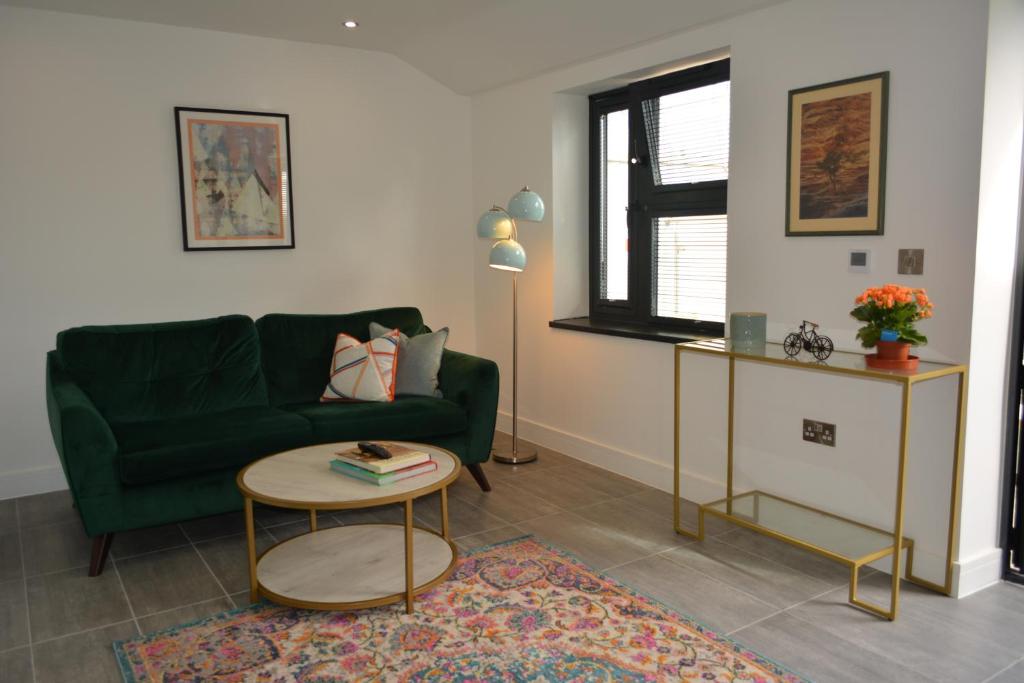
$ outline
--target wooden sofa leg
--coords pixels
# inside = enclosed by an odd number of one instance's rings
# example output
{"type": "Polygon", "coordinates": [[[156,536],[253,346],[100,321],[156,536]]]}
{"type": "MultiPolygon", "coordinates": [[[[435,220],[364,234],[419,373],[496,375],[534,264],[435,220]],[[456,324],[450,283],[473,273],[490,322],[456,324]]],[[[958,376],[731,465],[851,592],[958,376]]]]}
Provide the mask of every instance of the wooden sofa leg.
{"type": "Polygon", "coordinates": [[[90,566],[88,576],[93,577],[99,576],[103,571],[109,552],[113,536],[113,533],[105,533],[93,538],[90,566]]]}
{"type": "Polygon", "coordinates": [[[492,490],[491,486],[485,474],[483,469],[479,463],[468,464],[467,468],[476,482],[483,491],[488,492],[492,490]]]}

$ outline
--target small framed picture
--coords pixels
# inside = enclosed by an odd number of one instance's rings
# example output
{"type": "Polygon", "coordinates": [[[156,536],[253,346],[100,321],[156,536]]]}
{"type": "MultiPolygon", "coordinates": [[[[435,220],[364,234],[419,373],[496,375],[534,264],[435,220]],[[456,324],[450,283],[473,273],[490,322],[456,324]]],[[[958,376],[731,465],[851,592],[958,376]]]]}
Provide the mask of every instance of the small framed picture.
{"type": "Polygon", "coordinates": [[[789,120],[787,161],[786,236],[832,235],[881,235],[883,230],[888,94],[889,72],[883,72],[866,76],[793,90],[789,92],[789,120]]]}
{"type": "Polygon", "coordinates": [[[290,154],[289,119],[287,114],[176,107],[174,111],[177,135],[184,250],[190,251],[250,249],[289,249],[295,247],[290,154]]]}

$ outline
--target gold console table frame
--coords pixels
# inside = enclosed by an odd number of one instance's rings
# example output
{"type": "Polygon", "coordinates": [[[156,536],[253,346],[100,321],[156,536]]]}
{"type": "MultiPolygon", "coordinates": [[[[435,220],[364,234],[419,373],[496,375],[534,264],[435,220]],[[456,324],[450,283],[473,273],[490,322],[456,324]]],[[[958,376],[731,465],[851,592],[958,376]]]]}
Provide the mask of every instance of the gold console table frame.
{"type": "Polygon", "coordinates": [[[710,339],[677,344],[675,348],[674,527],[677,533],[700,541],[704,539],[705,514],[709,514],[846,565],[850,570],[849,603],[881,617],[894,621],[898,614],[902,549],[907,551],[905,580],[950,596],[953,588],[953,573],[958,535],[966,409],[967,366],[922,361],[916,372],[888,371],[867,367],[862,354],[836,351],[827,361],[809,361],[786,356],[780,344],[767,343],[763,352],[733,347],[728,339],[710,339]],[[736,494],[733,489],[735,364],[737,360],[785,366],[797,370],[831,373],[898,384],[903,387],[894,518],[892,531],[871,526],[772,494],[757,490],[736,494]],[[913,575],[914,540],[903,536],[905,479],[909,445],[912,391],[915,384],[951,375],[957,375],[957,404],[947,537],[945,579],[942,585],[913,575]],[[681,527],[680,367],[682,353],[700,353],[728,358],[728,399],[726,497],[698,507],[697,533],[681,527]],[[828,541],[811,540],[772,527],[770,520],[772,510],[799,515],[812,524],[817,520],[848,531],[856,536],[856,541],[845,548],[831,547],[828,541]],[[858,597],[859,570],[863,565],[892,555],[892,579],[889,608],[871,603],[858,597]]]}

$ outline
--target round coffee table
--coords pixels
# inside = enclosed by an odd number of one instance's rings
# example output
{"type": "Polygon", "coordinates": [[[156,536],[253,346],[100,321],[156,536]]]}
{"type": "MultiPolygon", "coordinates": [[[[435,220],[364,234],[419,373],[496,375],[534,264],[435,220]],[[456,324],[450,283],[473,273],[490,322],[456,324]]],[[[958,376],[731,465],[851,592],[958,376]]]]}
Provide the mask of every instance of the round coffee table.
{"type": "Polygon", "coordinates": [[[280,604],[302,608],[337,610],[354,609],[390,604],[405,600],[407,613],[412,613],[414,596],[435,586],[452,574],[457,558],[457,549],[448,537],[447,486],[458,477],[461,467],[459,459],[448,450],[423,444],[402,442],[407,446],[428,452],[438,464],[437,470],[383,487],[332,471],[329,464],[338,451],[354,448],[355,441],[305,447],[268,456],[245,467],[237,476],[237,484],[243,496],[247,536],[251,601],[263,596],[280,604]],[[310,531],[278,543],[257,557],[253,513],[253,501],[279,507],[309,511],[310,531]],[[404,503],[404,524],[356,524],[317,530],[316,510],[339,510],[375,507],[395,503],[404,503]],[[440,490],[441,533],[413,525],[413,500],[440,490]]]}

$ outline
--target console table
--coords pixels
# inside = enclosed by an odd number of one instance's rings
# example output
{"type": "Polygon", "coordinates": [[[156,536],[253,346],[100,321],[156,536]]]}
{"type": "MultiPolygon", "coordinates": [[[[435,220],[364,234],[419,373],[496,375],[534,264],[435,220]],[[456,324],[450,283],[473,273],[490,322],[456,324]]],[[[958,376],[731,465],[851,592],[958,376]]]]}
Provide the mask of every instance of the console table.
{"type": "Polygon", "coordinates": [[[674,526],[677,533],[703,541],[705,515],[709,514],[844,564],[850,569],[849,603],[884,618],[894,620],[898,614],[901,563],[901,550],[907,550],[905,577],[908,581],[947,595],[951,594],[957,535],[963,459],[963,443],[967,374],[967,366],[922,361],[915,372],[889,371],[867,367],[862,354],[835,351],[826,361],[788,357],[780,344],[768,343],[763,348],[733,347],[729,339],[712,339],[678,344],[675,348],[674,526]],[[799,371],[832,373],[858,380],[868,379],[894,383],[903,387],[899,445],[893,454],[898,458],[892,530],[879,528],[759,490],[736,493],[733,487],[733,455],[735,368],[737,362],[773,364],[799,371]],[[957,408],[945,565],[945,582],[938,584],[919,578],[913,574],[913,540],[903,536],[905,476],[909,448],[912,390],[916,384],[951,375],[957,376],[957,408]],[[699,506],[696,534],[680,525],[681,477],[680,414],[680,361],[683,353],[710,354],[728,359],[728,404],[726,461],[726,497],[699,506]],[[892,556],[891,598],[888,609],[857,597],[859,570],[863,565],[892,556]]]}

